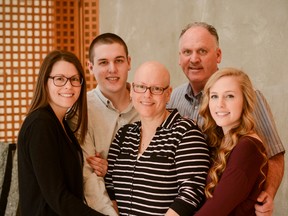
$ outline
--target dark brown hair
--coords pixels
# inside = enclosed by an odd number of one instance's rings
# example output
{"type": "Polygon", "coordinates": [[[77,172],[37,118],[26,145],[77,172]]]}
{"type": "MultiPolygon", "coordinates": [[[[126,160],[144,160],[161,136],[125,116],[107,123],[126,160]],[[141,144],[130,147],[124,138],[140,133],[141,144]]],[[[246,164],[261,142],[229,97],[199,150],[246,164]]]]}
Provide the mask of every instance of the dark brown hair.
{"type": "Polygon", "coordinates": [[[78,99],[68,111],[66,114],[65,119],[69,120],[70,119],[77,115],[77,123],[75,123],[75,128],[73,128],[73,132],[79,134],[79,140],[81,144],[84,141],[88,126],[87,113],[87,108],[86,83],[84,71],[80,61],[72,52],[56,50],[49,53],[45,58],[42,63],[40,68],[36,85],[30,107],[27,115],[31,114],[34,111],[40,108],[47,106],[49,103],[49,96],[47,88],[47,82],[52,70],[54,64],[59,61],[62,60],[73,64],[77,70],[79,74],[83,79],[83,82],[81,86],[81,91],[78,99]]]}

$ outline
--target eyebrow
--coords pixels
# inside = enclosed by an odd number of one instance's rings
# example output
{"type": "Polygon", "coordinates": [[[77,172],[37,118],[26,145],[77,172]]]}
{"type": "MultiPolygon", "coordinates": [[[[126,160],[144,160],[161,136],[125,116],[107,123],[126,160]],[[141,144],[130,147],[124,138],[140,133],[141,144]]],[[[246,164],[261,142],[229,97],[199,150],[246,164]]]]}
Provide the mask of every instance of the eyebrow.
{"type": "MultiPolygon", "coordinates": [[[[113,59],[126,59],[126,57],[124,56],[117,56],[113,59]]],[[[101,61],[109,59],[107,58],[101,58],[96,61],[101,61]]]]}
{"type": "MultiPolygon", "coordinates": [[[[233,90],[227,90],[229,91],[224,91],[224,93],[235,93],[237,91],[233,90]]],[[[219,92],[214,91],[209,93],[211,94],[212,93],[217,94],[219,92]]]]}

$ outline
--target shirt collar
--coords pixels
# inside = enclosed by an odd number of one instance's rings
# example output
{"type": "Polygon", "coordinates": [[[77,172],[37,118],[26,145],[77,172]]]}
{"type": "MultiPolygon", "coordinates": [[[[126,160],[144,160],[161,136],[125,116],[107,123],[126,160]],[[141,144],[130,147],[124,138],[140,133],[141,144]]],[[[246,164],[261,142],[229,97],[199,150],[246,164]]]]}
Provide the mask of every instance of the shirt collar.
{"type": "Polygon", "coordinates": [[[185,99],[189,101],[193,101],[201,99],[203,92],[203,90],[196,95],[194,95],[194,94],[191,86],[188,82],[185,95],[185,99]]]}
{"type": "MultiPolygon", "coordinates": [[[[110,100],[103,95],[98,85],[97,84],[95,91],[96,89],[96,94],[99,96],[100,100],[104,103],[107,108],[115,109],[116,110],[111,100],[110,100]]],[[[129,91],[130,93],[131,85],[131,84],[127,82],[126,85],[126,87],[129,91]]],[[[128,110],[130,110],[133,105],[132,104],[131,102],[128,107],[128,110]]]]}

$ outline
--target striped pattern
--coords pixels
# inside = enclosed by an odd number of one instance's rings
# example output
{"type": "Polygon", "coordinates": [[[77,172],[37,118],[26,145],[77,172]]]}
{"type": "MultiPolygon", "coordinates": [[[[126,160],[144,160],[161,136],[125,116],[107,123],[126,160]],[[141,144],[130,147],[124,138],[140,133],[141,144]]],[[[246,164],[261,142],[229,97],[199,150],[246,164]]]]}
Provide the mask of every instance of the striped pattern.
{"type": "Polygon", "coordinates": [[[204,196],[204,188],[209,167],[209,153],[207,145],[203,135],[193,121],[181,117],[175,109],[157,130],[156,133],[148,147],[141,157],[137,158],[140,139],[140,135],[141,123],[139,122],[125,126],[127,129],[123,137],[123,127],[119,130],[110,148],[108,159],[109,166],[105,180],[107,190],[112,200],[117,200],[120,215],[164,215],[168,208],[172,208],[181,215],[191,215],[198,207],[204,196]],[[124,142],[120,142],[121,138],[124,142]]]}
{"type": "MultiPolygon", "coordinates": [[[[284,147],[277,131],[274,119],[270,108],[264,96],[259,90],[255,90],[257,101],[254,114],[255,119],[258,130],[258,132],[262,135],[264,143],[268,146],[268,156],[271,157],[285,151],[284,147]]],[[[196,121],[199,125],[203,125],[203,118],[199,114],[200,103],[201,103],[202,92],[197,95],[194,98],[193,94],[192,89],[188,83],[187,83],[180,86],[173,90],[170,100],[169,104],[166,106],[169,108],[177,108],[180,114],[196,121]]]]}

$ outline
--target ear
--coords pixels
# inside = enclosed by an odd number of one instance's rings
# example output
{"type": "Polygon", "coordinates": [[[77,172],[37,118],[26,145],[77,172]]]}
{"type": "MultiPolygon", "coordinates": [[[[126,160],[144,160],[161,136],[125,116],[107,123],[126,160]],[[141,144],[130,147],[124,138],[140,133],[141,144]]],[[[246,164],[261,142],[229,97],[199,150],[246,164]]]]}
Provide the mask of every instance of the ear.
{"type": "Polygon", "coordinates": [[[180,54],[181,56],[181,54],[179,50],[178,55],[178,65],[181,66],[180,54]]]}
{"type": "Polygon", "coordinates": [[[130,98],[132,98],[132,97],[133,92],[132,94],[133,90],[132,82],[128,83],[130,84],[130,98]]]}
{"type": "Polygon", "coordinates": [[[222,59],[222,52],[220,48],[217,48],[217,63],[220,64],[222,59]]]}
{"type": "Polygon", "coordinates": [[[93,75],[93,63],[88,60],[86,64],[87,64],[87,67],[91,75],[92,73],[93,75]]]}
{"type": "Polygon", "coordinates": [[[170,100],[171,94],[172,94],[172,90],[173,90],[171,86],[166,90],[167,98],[167,104],[170,100]]]}
{"type": "Polygon", "coordinates": [[[128,71],[130,71],[131,67],[131,57],[129,56],[128,55],[127,60],[129,67],[128,71]]]}

